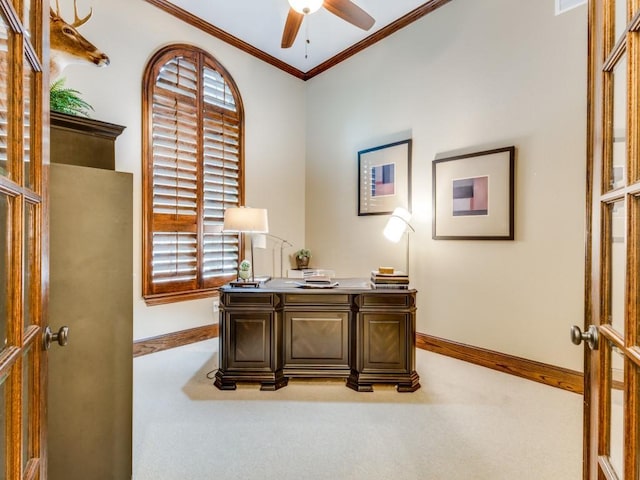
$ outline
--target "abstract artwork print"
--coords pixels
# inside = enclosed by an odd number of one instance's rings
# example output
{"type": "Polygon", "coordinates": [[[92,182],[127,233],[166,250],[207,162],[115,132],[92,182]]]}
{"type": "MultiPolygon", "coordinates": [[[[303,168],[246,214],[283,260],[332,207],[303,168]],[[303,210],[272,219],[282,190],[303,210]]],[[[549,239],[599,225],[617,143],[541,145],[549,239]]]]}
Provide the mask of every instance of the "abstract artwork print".
{"type": "Polygon", "coordinates": [[[488,215],[488,176],[481,176],[479,177],[460,179],[454,179],[452,192],[453,196],[452,201],[452,216],[479,216],[488,215]]]}
{"type": "Polygon", "coordinates": [[[395,163],[373,166],[371,169],[371,197],[377,197],[382,196],[395,195],[395,163]]]}

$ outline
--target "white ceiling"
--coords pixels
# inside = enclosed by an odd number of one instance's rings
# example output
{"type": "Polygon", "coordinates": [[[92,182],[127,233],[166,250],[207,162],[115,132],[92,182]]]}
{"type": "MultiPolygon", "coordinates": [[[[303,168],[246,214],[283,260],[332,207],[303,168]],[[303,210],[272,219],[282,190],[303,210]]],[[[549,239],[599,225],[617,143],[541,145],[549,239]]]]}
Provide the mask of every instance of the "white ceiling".
{"type": "Polygon", "coordinates": [[[425,3],[425,0],[352,0],[376,20],[374,26],[367,32],[350,24],[322,8],[317,12],[305,17],[293,47],[284,50],[280,46],[283,29],[289,8],[288,0],[169,0],[170,3],[274,57],[302,72],[307,72],[356,43],[364,39],[425,3]],[[307,37],[311,42],[306,44],[307,37]]]}

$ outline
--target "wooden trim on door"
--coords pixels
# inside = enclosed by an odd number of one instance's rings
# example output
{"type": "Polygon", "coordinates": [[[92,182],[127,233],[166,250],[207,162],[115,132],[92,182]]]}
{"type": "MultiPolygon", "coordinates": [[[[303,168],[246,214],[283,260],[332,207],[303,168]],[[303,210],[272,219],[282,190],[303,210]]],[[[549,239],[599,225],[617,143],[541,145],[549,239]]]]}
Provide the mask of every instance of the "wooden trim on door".
{"type": "Polygon", "coordinates": [[[193,328],[133,341],[133,358],[185,345],[218,337],[219,333],[218,324],[212,324],[193,328]]]}
{"type": "Polygon", "coordinates": [[[416,347],[428,351],[441,354],[523,378],[566,390],[574,393],[583,394],[583,373],[575,371],[482,348],[456,342],[417,332],[416,337],[416,347]]]}

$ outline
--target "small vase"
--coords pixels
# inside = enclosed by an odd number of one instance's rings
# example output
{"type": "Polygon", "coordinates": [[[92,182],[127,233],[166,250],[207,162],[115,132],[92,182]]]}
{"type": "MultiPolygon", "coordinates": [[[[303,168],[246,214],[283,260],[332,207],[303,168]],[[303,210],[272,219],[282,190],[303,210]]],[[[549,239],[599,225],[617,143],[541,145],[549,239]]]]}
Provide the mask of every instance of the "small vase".
{"type": "Polygon", "coordinates": [[[297,269],[302,270],[300,269],[305,269],[308,267],[309,261],[309,257],[303,257],[301,258],[296,258],[297,269]]]}

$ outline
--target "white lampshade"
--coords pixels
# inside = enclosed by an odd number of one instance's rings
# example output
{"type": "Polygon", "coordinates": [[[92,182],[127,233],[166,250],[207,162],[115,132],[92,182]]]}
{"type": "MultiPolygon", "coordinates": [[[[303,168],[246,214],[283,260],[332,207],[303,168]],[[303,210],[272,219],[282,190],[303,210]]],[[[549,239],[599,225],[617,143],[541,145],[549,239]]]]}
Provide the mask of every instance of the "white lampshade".
{"type": "Polygon", "coordinates": [[[384,236],[389,240],[395,243],[399,242],[406,230],[410,226],[409,223],[412,214],[402,207],[397,207],[394,211],[388,221],[383,232],[384,236]]]}
{"type": "Polygon", "coordinates": [[[325,0],[288,0],[291,7],[296,11],[302,14],[310,14],[315,12],[321,8],[325,0]]]}
{"type": "Polygon", "coordinates": [[[223,232],[241,232],[264,233],[268,233],[268,217],[266,209],[243,207],[230,207],[225,210],[223,228],[223,232]]]}

